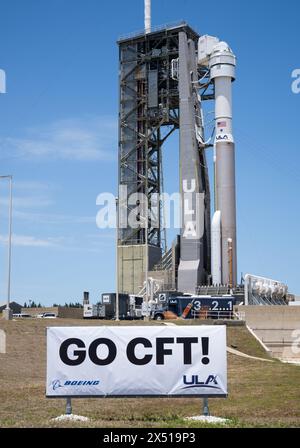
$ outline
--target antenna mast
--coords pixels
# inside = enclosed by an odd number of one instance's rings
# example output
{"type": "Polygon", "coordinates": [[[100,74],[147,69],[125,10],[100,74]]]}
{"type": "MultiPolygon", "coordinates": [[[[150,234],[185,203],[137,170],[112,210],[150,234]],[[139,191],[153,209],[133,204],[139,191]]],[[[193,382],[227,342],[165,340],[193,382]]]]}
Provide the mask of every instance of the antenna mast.
{"type": "Polygon", "coordinates": [[[145,0],[145,32],[146,34],[151,32],[151,0],[145,0]]]}

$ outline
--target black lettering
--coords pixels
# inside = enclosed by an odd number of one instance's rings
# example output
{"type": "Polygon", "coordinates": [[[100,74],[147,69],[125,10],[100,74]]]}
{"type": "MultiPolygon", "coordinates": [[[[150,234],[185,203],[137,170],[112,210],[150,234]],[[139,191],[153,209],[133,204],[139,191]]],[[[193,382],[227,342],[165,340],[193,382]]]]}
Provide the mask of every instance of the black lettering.
{"type": "Polygon", "coordinates": [[[92,362],[97,365],[101,366],[105,366],[110,364],[115,360],[117,353],[117,349],[114,343],[114,342],[109,339],[103,338],[99,338],[92,342],[89,349],[89,356],[92,362]],[[108,356],[104,359],[100,359],[97,354],[97,350],[100,345],[106,345],[108,349],[108,356]]]}
{"type": "Polygon", "coordinates": [[[138,344],[142,344],[145,348],[151,348],[152,346],[151,342],[148,339],[144,338],[136,338],[129,342],[129,343],[127,347],[127,357],[130,362],[135,365],[144,365],[148,364],[151,360],[153,356],[149,354],[144,356],[143,358],[137,358],[135,354],[135,349],[138,344]]]}
{"type": "Polygon", "coordinates": [[[177,338],[177,343],[179,344],[183,344],[183,351],[184,365],[191,365],[192,363],[192,344],[194,343],[198,343],[198,338],[194,337],[188,337],[184,338],[177,338]]]}
{"type": "Polygon", "coordinates": [[[172,355],[172,349],[165,349],[164,346],[166,344],[173,344],[174,342],[174,338],[157,338],[156,343],[156,361],[157,365],[164,365],[164,356],[167,355],[172,355]]]}
{"type": "Polygon", "coordinates": [[[81,364],[84,362],[86,355],[86,351],[84,350],[74,350],[73,354],[78,358],[74,359],[70,359],[68,356],[68,350],[71,345],[75,345],[79,348],[85,349],[85,345],[83,341],[79,339],[73,338],[71,338],[66,340],[61,344],[59,352],[60,357],[63,363],[70,366],[76,366],[81,364]]]}

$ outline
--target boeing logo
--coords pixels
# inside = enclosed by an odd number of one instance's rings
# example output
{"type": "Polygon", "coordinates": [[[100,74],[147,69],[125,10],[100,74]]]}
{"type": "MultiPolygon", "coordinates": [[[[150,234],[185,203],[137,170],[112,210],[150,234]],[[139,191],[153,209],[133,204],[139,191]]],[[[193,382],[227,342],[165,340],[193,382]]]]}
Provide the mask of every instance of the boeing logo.
{"type": "Polygon", "coordinates": [[[52,383],[52,388],[54,391],[64,386],[61,385],[61,384],[60,380],[54,380],[52,383]]]}
{"type": "Polygon", "coordinates": [[[200,381],[199,376],[197,375],[192,375],[189,379],[185,374],[183,377],[183,382],[185,386],[181,389],[199,388],[203,388],[220,389],[220,388],[217,381],[217,376],[211,375],[205,380],[207,381],[200,381]]]}
{"type": "Polygon", "coordinates": [[[99,380],[77,380],[73,381],[67,380],[62,385],[60,380],[54,380],[52,383],[52,388],[54,391],[60,388],[64,387],[68,387],[73,386],[71,387],[90,386],[97,386],[101,383],[100,382],[99,380]]]}

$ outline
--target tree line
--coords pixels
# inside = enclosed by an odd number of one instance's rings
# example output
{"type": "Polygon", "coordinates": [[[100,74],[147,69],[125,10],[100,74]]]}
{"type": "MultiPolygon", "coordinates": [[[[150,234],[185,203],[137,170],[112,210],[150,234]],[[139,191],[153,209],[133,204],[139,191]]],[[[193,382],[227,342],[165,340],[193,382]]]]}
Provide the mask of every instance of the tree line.
{"type": "MultiPolygon", "coordinates": [[[[83,305],[79,302],[69,302],[71,303],[66,303],[63,305],[54,303],[52,306],[53,307],[57,307],[61,306],[69,308],[83,308],[83,305]]],[[[25,308],[41,308],[45,307],[40,303],[36,303],[34,300],[31,300],[27,303],[26,301],[23,306],[25,308]]]]}

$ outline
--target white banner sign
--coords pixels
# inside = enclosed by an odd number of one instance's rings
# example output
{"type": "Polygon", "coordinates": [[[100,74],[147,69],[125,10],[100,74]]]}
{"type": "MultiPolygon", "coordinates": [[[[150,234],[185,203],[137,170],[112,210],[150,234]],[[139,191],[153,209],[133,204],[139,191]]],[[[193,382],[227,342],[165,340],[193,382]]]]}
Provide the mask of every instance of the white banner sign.
{"type": "Polygon", "coordinates": [[[47,397],[130,396],[227,396],[226,326],[194,326],[168,326],[84,327],[51,327],[47,329],[47,397]]]}

